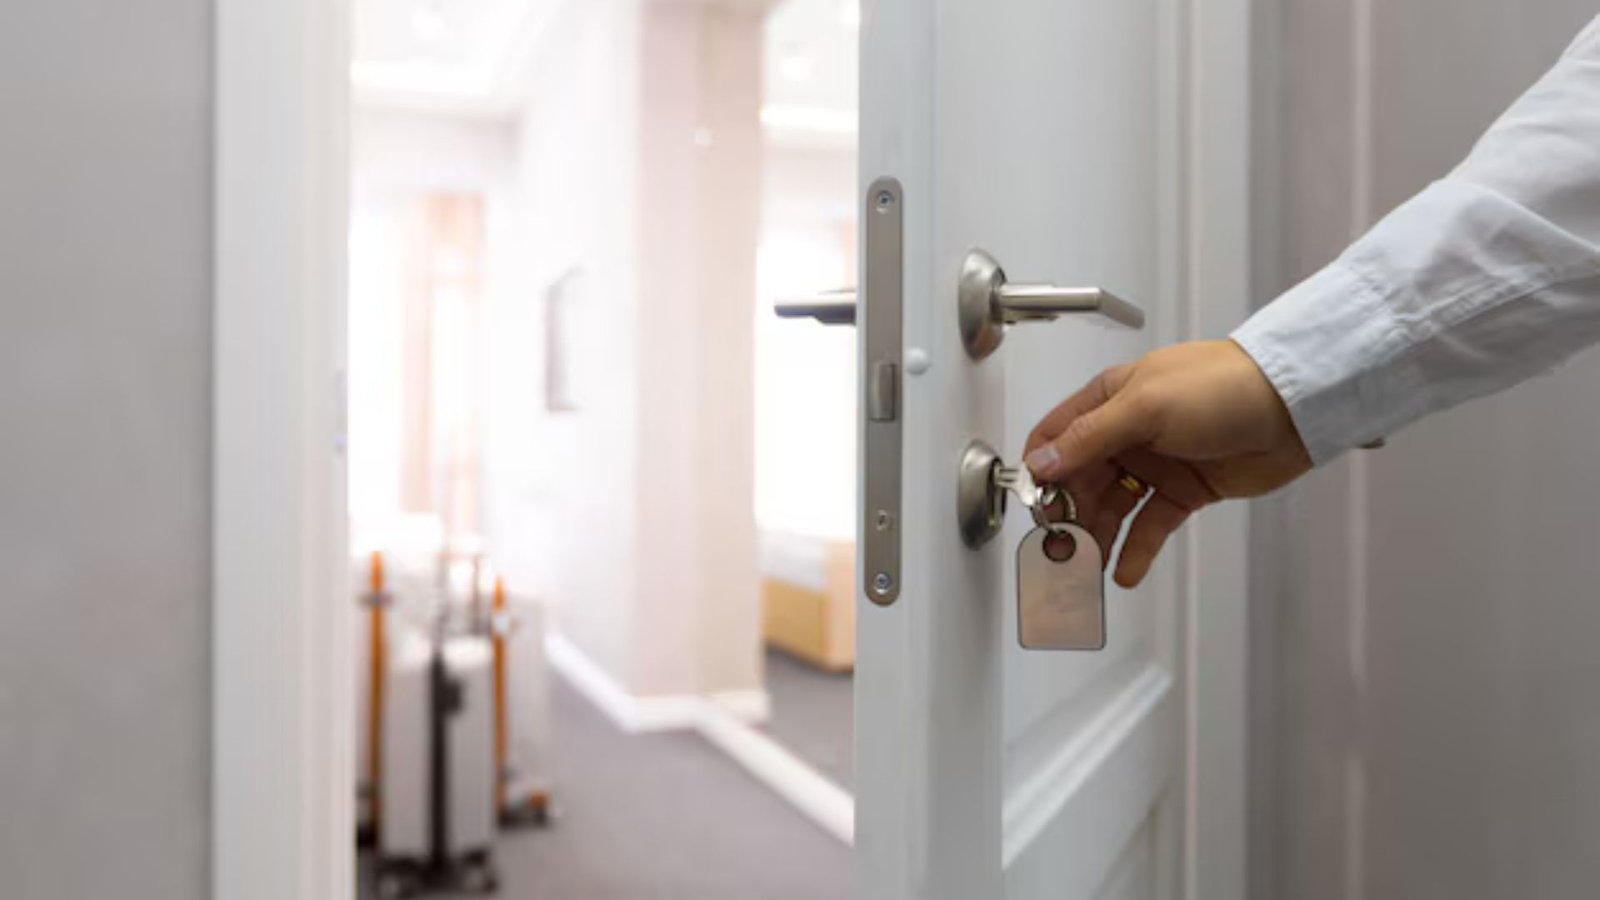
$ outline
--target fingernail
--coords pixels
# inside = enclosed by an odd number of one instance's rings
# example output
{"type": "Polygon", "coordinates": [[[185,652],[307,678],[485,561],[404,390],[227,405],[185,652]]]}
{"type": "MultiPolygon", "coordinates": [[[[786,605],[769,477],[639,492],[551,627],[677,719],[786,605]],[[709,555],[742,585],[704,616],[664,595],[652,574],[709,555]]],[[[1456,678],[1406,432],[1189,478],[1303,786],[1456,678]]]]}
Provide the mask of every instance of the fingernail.
{"type": "Polygon", "coordinates": [[[1045,444],[1027,455],[1024,461],[1033,474],[1038,477],[1050,477],[1060,462],[1060,455],[1053,444],[1045,444]]]}

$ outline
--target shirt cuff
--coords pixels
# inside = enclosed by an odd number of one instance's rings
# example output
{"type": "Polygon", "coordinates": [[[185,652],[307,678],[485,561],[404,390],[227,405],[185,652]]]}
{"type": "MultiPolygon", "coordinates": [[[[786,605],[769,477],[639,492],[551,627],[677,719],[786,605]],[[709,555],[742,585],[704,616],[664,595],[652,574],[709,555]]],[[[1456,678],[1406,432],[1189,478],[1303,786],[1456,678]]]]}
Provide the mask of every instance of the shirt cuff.
{"type": "Polygon", "coordinates": [[[1378,360],[1394,357],[1400,332],[1389,320],[1389,312],[1371,283],[1341,260],[1325,268],[1258,311],[1230,336],[1252,358],[1283,400],[1314,464],[1323,465],[1351,447],[1384,436],[1365,433],[1375,419],[1363,386],[1363,377],[1378,360]]]}

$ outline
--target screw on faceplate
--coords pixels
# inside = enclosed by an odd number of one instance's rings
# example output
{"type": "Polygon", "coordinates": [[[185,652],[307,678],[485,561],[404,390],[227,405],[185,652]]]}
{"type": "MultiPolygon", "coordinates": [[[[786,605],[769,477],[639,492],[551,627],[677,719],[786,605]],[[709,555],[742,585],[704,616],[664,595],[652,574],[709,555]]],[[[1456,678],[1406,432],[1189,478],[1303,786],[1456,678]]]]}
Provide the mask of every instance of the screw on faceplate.
{"type": "Polygon", "coordinates": [[[893,585],[893,580],[889,574],[885,572],[880,572],[875,577],[873,583],[875,592],[881,595],[887,594],[893,585]]]}
{"type": "Polygon", "coordinates": [[[886,209],[893,205],[895,199],[893,193],[888,190],[881,190],[878,194],[876,199],[877,207],[881,210],[886,209]]]}
{"type": "Polygon", "coordinates": [[[893,521],[893,516],[887,511],[879,510],[876,515],[875,524],[878,531],[888,531],[892,527],[893,521]]]}

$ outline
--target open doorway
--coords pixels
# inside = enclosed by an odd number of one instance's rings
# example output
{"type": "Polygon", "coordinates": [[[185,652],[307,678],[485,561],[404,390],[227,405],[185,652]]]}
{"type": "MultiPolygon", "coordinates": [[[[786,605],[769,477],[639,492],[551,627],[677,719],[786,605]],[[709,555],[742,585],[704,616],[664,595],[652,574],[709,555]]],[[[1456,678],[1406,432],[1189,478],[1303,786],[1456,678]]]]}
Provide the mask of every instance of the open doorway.
{"type": "Polygon", "coordinates": [[[854,2],[792,0],[775,8],[768,18],[763,109],[765,163],[758,272],[756,506],[761,538],[763,623],[766,685],[772,706],[769,733],[828,779],[848,791],[854,782],[852,673],[855,661],[857,348],[855,330],[776,318],[773,302],[857,283],[857,39],[860,11],[854,2]]]}
{"type": "Polygon", "coordinates": [[[505,897],[845,897],[849,892],[855,497],[854,335],[773,319],[773,300],[854,279],[856,5],[838,0],[788,0],[775,6],[541,0],[353,2],[349,330],[349,487],[351,595],[356,605],[356,753],[362,896],[497,889],[505,897]]]}

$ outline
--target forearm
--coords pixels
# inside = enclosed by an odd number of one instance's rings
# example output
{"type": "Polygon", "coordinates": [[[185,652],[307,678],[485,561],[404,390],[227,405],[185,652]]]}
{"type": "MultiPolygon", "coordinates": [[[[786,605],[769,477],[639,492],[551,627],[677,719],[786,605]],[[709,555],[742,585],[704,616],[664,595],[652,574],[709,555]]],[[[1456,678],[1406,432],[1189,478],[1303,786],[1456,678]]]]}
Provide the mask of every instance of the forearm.
{"type": "Polygon", "coordinates": [[[1506,387],[1551,368],[1600,338],[1600,36],[1592,25],[1557,66],[1496,123],[1457,170],[1393,212],[1329,266],[1253,316],[1233,337],[1260,365],[1284,400],[1312,457],[1318,464],[1357,444],[1391,433],[1421,416],[1506,387]]]}

